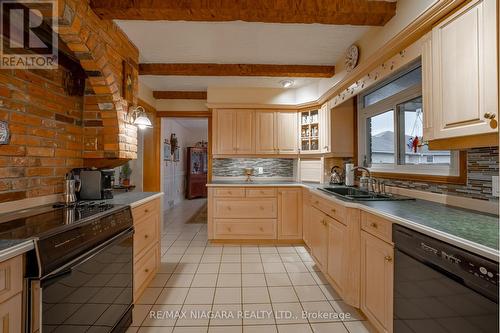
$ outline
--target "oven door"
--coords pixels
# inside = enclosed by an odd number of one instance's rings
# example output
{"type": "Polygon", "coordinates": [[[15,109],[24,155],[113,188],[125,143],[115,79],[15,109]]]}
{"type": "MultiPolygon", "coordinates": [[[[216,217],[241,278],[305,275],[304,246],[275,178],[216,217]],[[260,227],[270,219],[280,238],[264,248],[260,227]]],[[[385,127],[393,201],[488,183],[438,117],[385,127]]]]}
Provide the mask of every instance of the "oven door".
{"type": "MultiPolygon", "coordinates": [[[[130,325],[133,294],[133,229],[128,229],[98,247],[76,259],[40,280],[39,299],[41,324],[42,332],[123,332],[130,325]]],[[[36,332],[36,328],[30,331],[36,332]]]]}

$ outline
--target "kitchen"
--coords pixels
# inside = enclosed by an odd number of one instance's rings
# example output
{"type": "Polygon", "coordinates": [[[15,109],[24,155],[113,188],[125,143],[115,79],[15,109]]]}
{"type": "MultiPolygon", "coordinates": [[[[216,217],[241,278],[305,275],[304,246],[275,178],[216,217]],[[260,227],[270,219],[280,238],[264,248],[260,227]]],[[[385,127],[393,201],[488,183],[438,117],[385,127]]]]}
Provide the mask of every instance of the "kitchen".
{"type": "Polygon", "coordinates": [[[342,2],[295,1],[288,8],[277,2],[255,1],[251,10],[240,3],[192,4],[188,11],[183,5],[148,1],[58,0],[42,6],[25,1],[2,1],[2,17],[10,28],[2,32],[3,42],[0,83],[0,310],[3,332],[256,332],[498,332],[499,231],[498,210],[498,58],[498,0],[357,1],[356,7],[342,2]],[[203,223],[187,223],[191,210],[170,200],[184,196],[182,187],[172,189],[166,174],[185,155],[184,134],[165,123],[173,119],[202,120],[207,126],[207,217],[203,223]],[[56,58],[26,44],[17,30],[15,15],[41,18],[45,24],[32,31],[56,58]],[[27,68],[19,45],[43,61],[44,66],[27,68]],[[59,65],[50,68],[48,59],[57,59],[59,65]]]}

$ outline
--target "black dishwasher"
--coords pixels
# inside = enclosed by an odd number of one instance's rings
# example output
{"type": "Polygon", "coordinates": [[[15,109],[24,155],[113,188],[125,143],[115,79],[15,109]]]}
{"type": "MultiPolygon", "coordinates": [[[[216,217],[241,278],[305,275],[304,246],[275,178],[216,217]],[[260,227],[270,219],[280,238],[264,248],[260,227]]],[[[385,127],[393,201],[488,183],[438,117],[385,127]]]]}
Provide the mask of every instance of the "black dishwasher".
{"type": "Polygon", "coordinates": [[[407,228],[397,225],[393,225],[393,239],[395,247],[394,292],[394,333],[401,333],[412,332],[438,333],[442,332],[465,333],[499,333],[498,283],[499,279],[499,263],[461,249],[457,247],[407,228]]]}

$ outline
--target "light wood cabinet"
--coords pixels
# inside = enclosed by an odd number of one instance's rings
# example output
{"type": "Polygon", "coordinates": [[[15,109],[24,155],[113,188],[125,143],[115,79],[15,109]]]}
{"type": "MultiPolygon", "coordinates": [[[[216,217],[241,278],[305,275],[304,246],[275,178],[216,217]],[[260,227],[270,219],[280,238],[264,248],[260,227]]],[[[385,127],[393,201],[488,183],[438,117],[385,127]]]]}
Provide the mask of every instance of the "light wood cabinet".
{"type": "Polygon", "coordinates": [[[278,152],[277,149],[275,130],[276,119],[275,112],[261,111],[256,111],[256,129],[255,133],[256,141],[256,150],[255,150],[257,154],[275,154],[278,152]]]}
{"type": "Polygon", "coordinates": [[[328,257],[327,272],[335,289],[336,289],[339,294],[343,295],[345,291],[345,286],[348,270],[347,264],[348,236],[348,227],[337,221],[332,219],[329,224],[328,229],[328,257]]]}
{"type": "Polygon", "coordinates": [[[424,40],[423,59],[423,80],[424,104],[427,108],[424,112],[425,140],[441,139],[491,133],[498,132],[497,122],[498,118],[498,75],[497,23],[498,9],[496,0],[473,0],[432,29],[432,41],[424,40]],[[431,120],[425,120],[425,117],[431,117],[431,120]]]}
{"type": "Polygon", "coordinates": [[[253,154],[255,151],[255,110],[216,110],[214,113],[215,126],[214,127],[215,131],[214,135],[215,139],[214,150],[214,154],[226,154],[230,155],[235,154],[253,154]]]}
{"type": "Polygon", "coordinates": [[[216,138],[214,147],[214,154],[232,154],[236,153],[235,131],[236,119],[236,111],[230,110],[225,110],[221,111],[217,110],[214,115],[215,125],[216,130],[215,135],[216,138]]]}
{"type": "Polygon", "coordinates": [[[24,264],[23,259],[23,254],[0,263],[0,324],[2,328],[0,332],[11,333],[21,333],[23,328],[23,317],[22,319],[23,307],[22,299],[23,291],[23,270],[24,264]]]}
{"type": "Polygon", "coordinates": [[[0,324],[2,328],[1,333],[21,333],[23,325],[22,324],[22,295],[20,292],[19,294],[0,304],[0,318],[1,322],[0,324]]]}
{"type": "Polygon", "coordinates": [[[391,333],[393,330],[393,273],[394,269],[393,265],[394,251],[392,245],[362,230],[361,238],[361,309],[373,325],[377,328],[379,332],[386,332],[391,333]]]}
{"type": "Polygon", "coordinates": [[[311,207],[311,211],[309,232],[310,244],[310,248],[313,256],[316,260],[316,263],[323,269],[327,267],[328,245],[328,216],[321,211],[315,207],[311,207]]]}
{"type": "Polygon", "coordinates": [[[278,154],[298,154],[297,126],[298,118],[297,112],[293,111],[280,111],[276,113],[276,138],[278,150],[278,154]]]}
{"type": "Polygon", "coordinates": [[[135,232],[133,237],[134,247],[134,302],[140,297],[150,282],[154,277],[159,268],[160,262],[161,206],[160,199],[155,199],[133,208],[132,213],[135,232]]]}
{"type": "Polygon", "coordinates": [[[352,98],[331,109],[321,110],[321,114],[325,114],[319,119],[324,119],[325,125],[323,125],[323,141],[320,146],[322,147],[322,152],[327,153],[332,156],[341,157],[350,157],[354,156],[354,120],[356,98],[352,98]]]}
{"type": "Polygon", "coordinates": [[[302,239],[302,189],[290,189],[284,188],[278,190],[278,239],[288,239],[297,240],[302,239]]]}
{"type": "Polygon", "coordinates": [[[255,153],[255,114],[254,110],[240,110],[236,112],[236,123],[234,136],[236,144],[236,154],[251,154],[255,153]]]}

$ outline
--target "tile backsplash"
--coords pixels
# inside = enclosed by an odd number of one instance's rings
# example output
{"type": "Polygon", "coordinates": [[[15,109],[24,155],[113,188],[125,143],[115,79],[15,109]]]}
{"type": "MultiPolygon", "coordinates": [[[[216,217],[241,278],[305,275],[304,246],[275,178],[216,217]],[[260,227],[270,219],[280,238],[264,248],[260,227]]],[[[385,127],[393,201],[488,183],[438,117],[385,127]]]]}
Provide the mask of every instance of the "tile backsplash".
{"type": "Polygon", "coordinates": [[[492,196],[492,176],[498,176],[499,172],[499,151],[498,147],[487,147],[483,148],[475,148],[467,150],[467,183],[463,185],[446,184],[430,183],[417,181],[386,179],[386,185],[444,194],[461,196],[484,200],[498,201],[497,197],[492,196]]]}
{"type": "Polygon", "coordinates": [[[254,168],[254,177],[269,177],[290,178],[294,177],[294,159],[274,158],[225,158],[221,159],[213,159],[213,177],[240,177],[244,176],[244,168],[254,168]],[[263,168],[263,174],[258,174],[257,170],[258,166],[263,168]]]}

